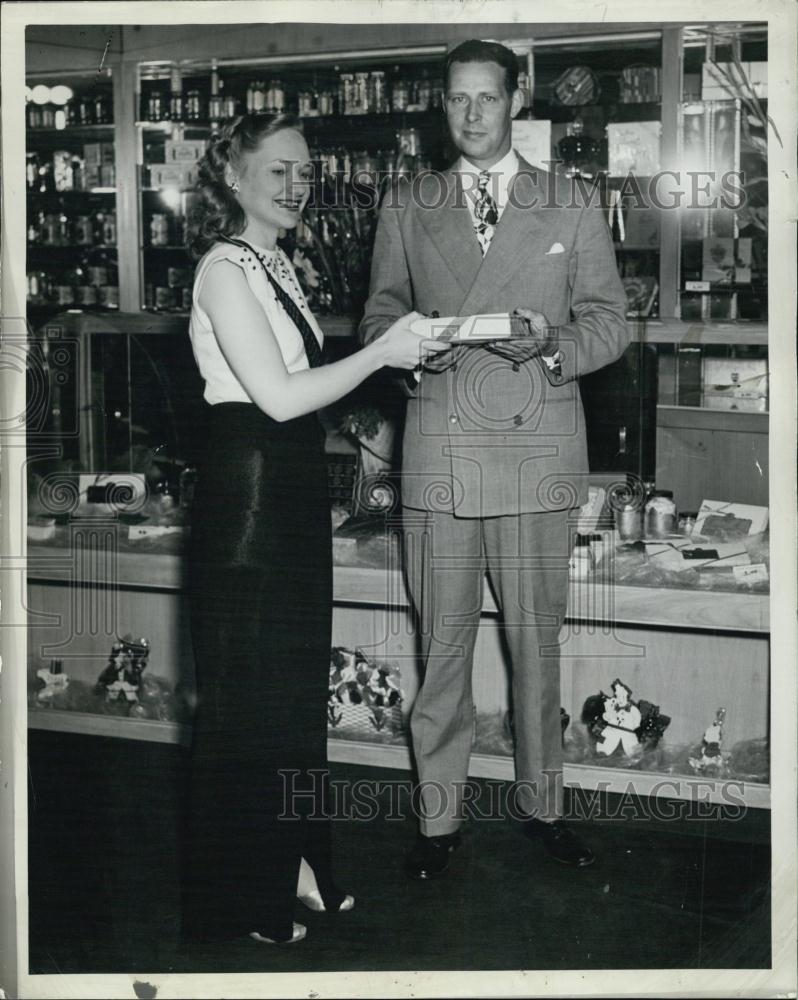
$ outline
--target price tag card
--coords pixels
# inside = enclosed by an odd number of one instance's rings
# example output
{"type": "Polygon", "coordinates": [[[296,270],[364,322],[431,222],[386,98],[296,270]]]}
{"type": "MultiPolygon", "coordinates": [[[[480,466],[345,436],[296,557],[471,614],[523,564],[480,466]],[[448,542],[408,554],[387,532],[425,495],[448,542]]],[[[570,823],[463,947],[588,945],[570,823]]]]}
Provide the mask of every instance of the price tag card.
{"type": "Polygon", "coordinates": [[[767,582],[769,578],[768,570],[764,563],[758,563],[745,566],[734,566],[733,569],[734,576],[737,581],[743,583],[749,583],[767,582]]]}
{"type": "Polygon", "coordinates": [[[530,336],[529,326],[522,317],[512,316],[507,312],[497,314],[482,314],[463,317],[422,317],[414,321],[411,326],[415,333],[429,339],[440,339],[456,344],[483,343],[498,340],[523,339],[530,336]]]}

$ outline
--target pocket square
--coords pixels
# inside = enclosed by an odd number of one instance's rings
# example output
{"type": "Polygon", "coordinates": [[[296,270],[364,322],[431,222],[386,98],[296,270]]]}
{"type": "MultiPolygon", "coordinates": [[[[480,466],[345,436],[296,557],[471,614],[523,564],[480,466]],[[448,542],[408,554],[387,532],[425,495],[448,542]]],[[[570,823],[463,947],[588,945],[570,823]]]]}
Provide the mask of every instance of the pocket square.
{"type": "Polygon", "coordinates": [[[561,243],[555,242],[546,253],[546,255],[551,255],[564,253],[565,249],[561,243]]]}

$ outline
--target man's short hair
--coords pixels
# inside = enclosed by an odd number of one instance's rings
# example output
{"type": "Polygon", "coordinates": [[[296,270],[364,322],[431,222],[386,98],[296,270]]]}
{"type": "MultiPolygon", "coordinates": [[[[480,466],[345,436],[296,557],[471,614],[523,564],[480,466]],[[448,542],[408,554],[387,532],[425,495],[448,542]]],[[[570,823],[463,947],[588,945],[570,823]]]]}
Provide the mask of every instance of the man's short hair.
{"type": "Polygon", "coordinates": [[[496,63],[504,69],[504,82],[507,93],[511,96],[517,88],[518,82],[518,64],[516,55],[507,47],[497,42],[472,39],[462,43],[446,55],[444,77],[447,89],[451,67],[453,63],[496,63]]]}

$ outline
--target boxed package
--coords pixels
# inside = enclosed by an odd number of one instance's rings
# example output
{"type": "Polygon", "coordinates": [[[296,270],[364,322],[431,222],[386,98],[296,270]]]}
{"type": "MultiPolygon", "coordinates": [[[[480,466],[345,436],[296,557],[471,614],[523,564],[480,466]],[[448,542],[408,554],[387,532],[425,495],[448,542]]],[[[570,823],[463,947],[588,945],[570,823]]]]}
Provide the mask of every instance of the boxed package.
{"type": "Polygon", "coordinates": [[[657,121],[610,123],[607,127],[609,163],[609,176],[624,177],[631,173],[639,177],[652,176],[660,169],[660,145],[661,123],[657,121]]]}
{"type": "Polygon", "coordinates": [[[92,165],[100,166],[106,164],[113,164],[115,160],[114,144],[106,142],[98,142],[96,143],[85,143],[83,148],[84,150],[84,158],[87,166],[92,165]]]}
{"type": "Polygon", "coordinates": [[[150,174],[150,183],[152,187],[159,187],[174,186],[183,188],[192,187],[198,182],[198,170],[196,162],[184,163],[154,164],[149,166],[150,174]]]}
{"type": "Polygon", "coordinates": [[[192,163],[201,159],[205,152],[206,148],[206,140],[165,140],[165,161],[167,164],[174,163],[192,163]]]}
{"type": "Polygon", "coordinates": [[[767,359],[726,359],[704,358],[702,378],[702,406],[713,409],[740,410],[755,412],[763,412],[767,410],[768,383],[767,359]]]}

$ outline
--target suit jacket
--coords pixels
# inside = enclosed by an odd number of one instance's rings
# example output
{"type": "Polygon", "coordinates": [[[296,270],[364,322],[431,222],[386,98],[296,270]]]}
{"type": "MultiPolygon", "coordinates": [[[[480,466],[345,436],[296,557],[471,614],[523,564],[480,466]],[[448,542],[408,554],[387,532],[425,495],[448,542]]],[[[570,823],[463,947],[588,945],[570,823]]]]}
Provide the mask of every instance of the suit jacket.
{"type": "Polygon", "coordinates": [[[429,173],[389,191],[383,204],[376,235],[369,296],[360,329],[364,344],[381,335],[395,320],[413,309],[428,315],[436,310],[441,317],[512,311],[518,306],[540,311],[558,331],[563,376],[551,385],[539,357],[516,365],[479,346],[460,349],[456,365],[441,373],[425,372],[407,408],[402,458],[402,489],[404,506],[476,517],[565,509],[584,503],[587,496],[587,453],[583,410],[575,378],[617,360],[629,342],[623,287],[618,276],[610,234],[603,212],[577,183],[535,168],[519,157],[520,166],[487,254],[483,258],[456,172],[429,173]]]}

